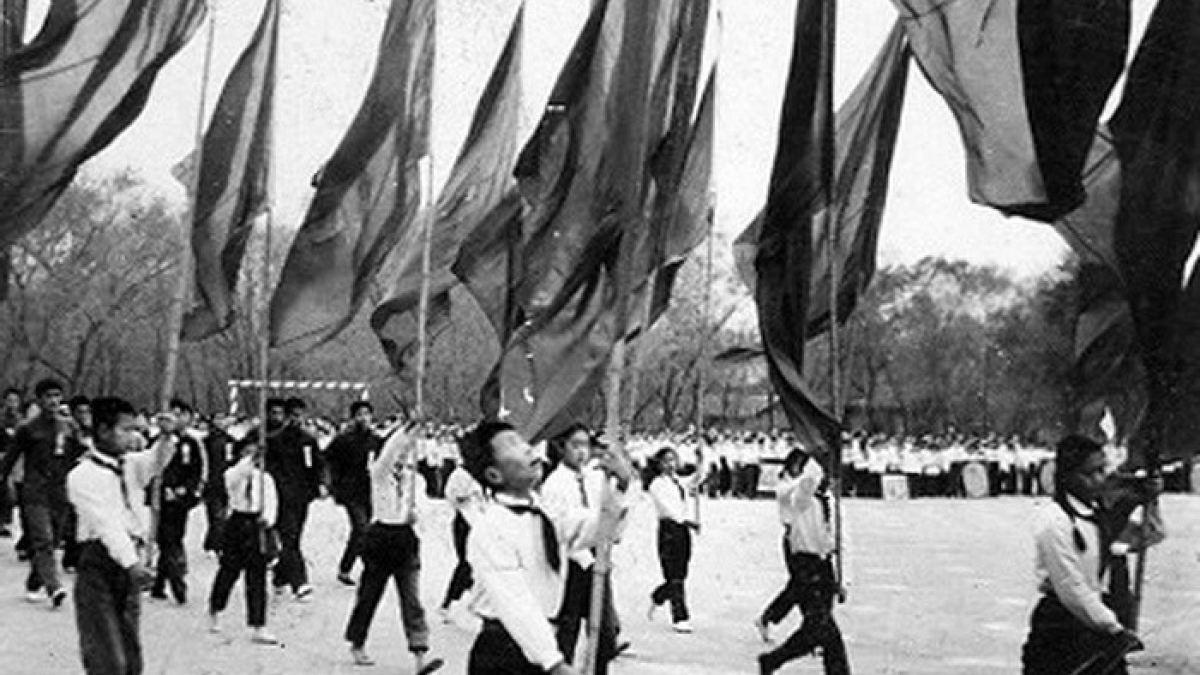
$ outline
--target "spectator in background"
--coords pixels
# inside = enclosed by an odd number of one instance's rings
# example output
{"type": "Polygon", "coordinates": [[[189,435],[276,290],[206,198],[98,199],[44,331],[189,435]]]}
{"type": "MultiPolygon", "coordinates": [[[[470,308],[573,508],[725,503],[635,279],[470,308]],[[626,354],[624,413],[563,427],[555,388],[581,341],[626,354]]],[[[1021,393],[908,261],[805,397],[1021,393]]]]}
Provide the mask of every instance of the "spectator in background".
{"type": "MultiPolygon", "coordinates": [[[[21,420],[21,393],[19,389],[10,387],[5,392],[4,396],[3,407],[0,411],[0,463],[5,455],[11,449],[17,426],[21,420]]],[[[0,481],[0,538],[8,538],[12,536],[10,528],[13,522],[13,513],[16,502],[15,488],[10,477],[0,481]]]]}

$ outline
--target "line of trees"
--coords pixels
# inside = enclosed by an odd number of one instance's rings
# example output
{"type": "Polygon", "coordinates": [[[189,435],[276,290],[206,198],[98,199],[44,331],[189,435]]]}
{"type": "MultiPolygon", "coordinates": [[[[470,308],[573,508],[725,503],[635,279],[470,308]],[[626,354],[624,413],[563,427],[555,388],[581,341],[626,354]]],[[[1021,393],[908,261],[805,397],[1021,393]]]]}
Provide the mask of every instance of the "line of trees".
{"type": "MultiPolygon", "coordinates": [[[[1070,267],[1031,280],[1014,278],[997,269],[931,257],[914,264],[882,268],[842,333],[841,370],[850,423],[861,428],[919,434],[956,430],[1031,435],[1076,427],[1078,412],[1071,371],[1078,290],[1070,267]]],[[[166,318],[178,274],[184,213],[129,172],[100,176],[86,175],[69,189],[45,224],[13,251],[14,271],[9,297],[0,307],[0,384],[29,389],[37,378],[51,374],[65,381],[69,390],[90,394],[119,393],[147,407],[154,405],[166,349],[166,318]]],[[[718,268],[708,297],[702,263],[695,259],[682,269],[670,311],[633,348],[644,353],[630,362],[642,365],[637,396],[629,405],[634,428],[682,430],[693,424],[702,405],[707,424],[762,430],[787,424],[773,405],[762,359],[721,360],[718,354],[757,343],[751,299],[727,267],[718,268]]],[[[261,230],[250,244],[240,286],[239,315],[232,330],[204,342],[183,346],[177,391],[211,412],[229,406],[227,380],[254,377],[258,374],[261,316],[250,309],[262,305],[263,242],[261,230]]],[[[455,298],[452,326],[432,344],[426,398],[429,413],[440,420],[470,422],[477,414],[477,390],[498,352],[486,320],[463,293],[455,298]]],[[[404,409],[413,403],[412,380],[393,375],[364,318],[334,343],[308,354],[272,354],[271,378],[368,381],[377,404],[385,410],[404,409]]],[[[814,392],[829,392],[828,341],[819,337],[812,342],[807,368],[814,392]]],[[[309,403],[330,415],[344,410],[349,394],[320,394],[309,403]]],[[[286,236],[276,236],[271,265],[276,274],[282,261],[286,236]]],[[[591,414],[598,423],[604,409],[598,397],[591,414]]]]}

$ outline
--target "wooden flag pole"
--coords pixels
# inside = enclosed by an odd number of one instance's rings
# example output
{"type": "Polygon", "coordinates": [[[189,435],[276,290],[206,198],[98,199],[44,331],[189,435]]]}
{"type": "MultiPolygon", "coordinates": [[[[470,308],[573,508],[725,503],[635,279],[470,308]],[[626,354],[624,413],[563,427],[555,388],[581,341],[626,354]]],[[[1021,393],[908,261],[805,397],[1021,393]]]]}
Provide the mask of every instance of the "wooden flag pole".
{"type": "Polygon", "coordinates": [[[427,374],[428,344],[428,317],[430,296],[431,252],[434,217],[432,206],[432,164],[431,157],[427,155],[419,160],[420,197],[421,269],[417,323],[418,354],[416,368],[415,419],[423,421],[425,412],[425,400],[424,391],[427,374]]]}
{"type": "Polygon", "coordinates": [[[167,349],[160,398],[160,409],[166,410],[174,394],[180,353],[182,324],[190,289],[193,282],[192,257],[190,246],[190,235],[198,198],[200,177],[200,166],[205,127],[205,114],[213,54],[216,22],[216,11],[210,8],[206,45],[201,76],[201,84],[195,131],[195,149],[193,153],[193,173],[191,181],[191,197],[181,232],[181,243],[177,283],[170,308],[167,329],[167,349]]]}
{"type": "MultiPolygon", "coordinates": [[[[277,79],[271,82],[271,113],[267,142],[268,149],[267,156],[272,164],[268,167],[267,200],[263,240],[262,267],[260,280],[261,290],[256,312],[259,319],[259,378],[261,382],[257,403],[259,419],[258,431],[259,441],[258,462],[259,468],[265,471],[265,461],[267,446],[267,403],[269,394],[270,336],[271,260],[273,246],[273,230],[278,189],[277,172],[273,170],[274,162],[275,118],[277,114],[275,96],[277,79]]],[[[275,48],[276,72],[280,71],[282,32],[282,25],[277,25],[275,48]]],[[[260,508],[265,504],[265,475],[260,482],[260,508]]]]}
{"type": "MultiPolygon", "coordinates": [[[[830,274],[829,291],[829,349],[832,411],[840,426],[844,414],[841,386],[840,348],[838,314],[838,301],[840,265],[839,254],[839,236],[835,229],[833,184],[835,179],[834,167],[836,148],[836,140],[834,136],[833,87],[833,66],[836,17],[836,0],[827,0],[830,15],[825,24],[825,33],[822,38],[825,48],[829,52],[830,65],[824,72],[825,82],[824,86],[829,95],[826,113],[827,126],[822,135],[828,145],[823,155],[822,178],[824,205],[823,225],[826,233],[826,243],[830,274]]],[[[843,584],[844,574],[842,491],[842,451],[840,435],[832,449],[829,461],[830,476],[829,480],[834,499],[834,549],[836,556],[836,576],[839,587],[843,584]]]]}
{"type": "MultiPolygon", "coordinates": [[[[716,199],[715,191],[710,189],[709,208],[707,212],[708,226],[705,260],[704,288],[702,307],[702,338],[698,355],[696,388],[695,417],[694,423],[697,446],[698,471],[702,469],[703,456],[702,452],[705,445],[705,433],[704,396],[707,378],[703,360],[704,353],[707,349],[714,329],[711,319],[711,294],[713,266],[715,208],[716,199]]],[[[695,510],[697,533],[702,526],[700,493],[696,493],[695,510]]]]}

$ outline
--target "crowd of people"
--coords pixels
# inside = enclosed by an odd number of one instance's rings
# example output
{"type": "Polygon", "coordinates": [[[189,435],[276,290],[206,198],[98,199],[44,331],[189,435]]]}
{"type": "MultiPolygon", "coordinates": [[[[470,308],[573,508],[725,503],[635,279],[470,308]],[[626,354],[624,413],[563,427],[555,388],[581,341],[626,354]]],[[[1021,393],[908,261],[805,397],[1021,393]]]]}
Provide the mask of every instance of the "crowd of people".
{"type": "MultiPolygon", "coordinates": [[[[337,569],[337,581],[356,588],[344,630],[350,661],[373,665],[366,645],[375,614],[390,579],[399,595],[403,629],[417,674],[428,675],[445,665],[435,654],[421,594],[421,544],[415,528],[419,500],[444,499],[455,512],[450,530],[458,560],[439,610],[466,600],[483,623],[469,654],[470,674],[579,673],[581,629],[596,620],[595,673],[628,649],[607,575],[606,548],[618,540],[640,486],[657,515],[656,547],[663,580],[647,597],[650,617],[667,604],[674,632],[692,634],[687,586],[699,497],[755,497],[766,474],[778,505],[788,583],[752,622],[764,640],[793,607],[803,616],[797,632],[758,658],[759,673],[769,673],[806,654],[821,653],[826,673],[849,674],[850,660],[833,612],[843,591],[836,573],[827,469],[785,434],[636,435],[617,453],[604,438],[578,423],[536,447],[506,422],[486,420],[468,428],[377,419],[371,402],[357,401],[340,424],[311,419],[301,398],[267,400],[265,419],[203,418],[181,399],[159,414],[140,413],[121,398],[69,398],[62,384],[49,378],[37,384],[30,402],[17,390],[6,391],[0,441],[0,536],[20,525],[19,553],[29,564],[26,598],[59,609],[70,595],[61,573],[75,574],[74,603],[82,662],[87,673],[142,673],[139,622],[141,595],[186,605],[194,592],[184,543],[191,512],[202,507],[207,517],[202,547],[220,557],[216,576],[206,584],[210,630],[223,631],[222,615],[239,580],[244,587],[251,642],[277,644],[267,625],[271,597],[306,602],[314,592],[302,543],[310,505],[329,496],[347,513],[348,533],[337,569]],[[597,570],[606,582],[603,607],[592,607],[592,577],[597,570]]],[[[1054,510],[1037,535],[1039,604],[1023,656],[1027,673],[1112,672],[1140,642],[1128,629],[1128,574],[1118,545],[1128,538],[1129,512],[1162,484],[1108,481],[1102,446],[1077,436],[1060,442],[1056,451],[954,438],[899,441],[859,434],[848,437],[842,480],[849,495],[866,491],[858,471],[914,474],[954,476],[955,465],[993,465],[1001,491],[1022,491],[1024,470],[1055,455],[1054,510]]]]}

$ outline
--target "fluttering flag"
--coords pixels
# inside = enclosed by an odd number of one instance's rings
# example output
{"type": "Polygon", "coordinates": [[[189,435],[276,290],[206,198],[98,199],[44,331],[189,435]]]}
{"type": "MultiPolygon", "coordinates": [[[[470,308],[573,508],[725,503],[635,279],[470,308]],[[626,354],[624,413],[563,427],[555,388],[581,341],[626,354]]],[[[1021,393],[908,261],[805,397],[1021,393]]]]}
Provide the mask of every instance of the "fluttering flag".
{"type": "MultiPolygon", "coordinates": [[[[27,9],[26,0],[1,0],[0,9],[0,64],[23,46],[27,9]]],[[[14,102],[19,104],[19,99],[9,100],[0,98],[0,128],[14,128],[19,124],[21,111],[19,105],[15,107],[5,104],[14,102]]],[[[0,300],[6,299],[10,281],[11,267],[11,254],[8,246],[0,246],[0,300]]],[[[1,76],[4,69],[0,69],[1,76]]],[[[0,155],[5,151],[0,150],[0,155]]]]}
{"type": "Polygon", "coordinates": [[[207,10],[205,0],[111,0],[84,5],[74,0],[54,0],[37,37],[3,61],[0,71],[0,115],[3,119],[0,147],[0,250],[6,249],[38,225],[71,181],[80,165],[110,144],[141,114],[160,69],[183,47],[201,23],[207,10]]]}
{"type": "Polygon", "coordinates": [[[334,154],[314,179],[317,191],[289,252],[269,313],[272,345],[307,350],[335,337],[351,323],[366,300],[372,284],[395,248],[419,247],[419,228],[414,226],[421,207],[422,181],[428,181],[431,106],[436,4],[435,0],[395,0],[390,8],[372,80],[360,110],[334,154]]]}
{"type": "Polygon", "coordinates": [[[966,151],[970,199],[1009,214],[1050,222],[1079,206],[1084,198],[1081,174],[1105,103],[1124,68],[1130,32],[1130,0],[991,0],[983,3],[937,0],[892,0],[899,9],[917,62],[956,117],[966,151]]]}
{"type": "Polygon", "coordinates": [[[1200,84],[1200,5],[1190,0],[1161,0],[1156,6],[1130,69],[1119,107],[1109,125],[1121,167],[1121,194],[1116,223],[1115,244],[1147,377],[1148,407],[1131,449],[1153,467],[1160,458],[1192,457],[1200,430],[1200,316],[1200,276],[1189,270],[1188,260],[1196,246],[1200,220],[1200,84]]]}
{"type": "Polygon", "coordinates": [[[519,157],[516,174],[527,208],[520,222],[520,238],[512,262],[510,313],[514,326],[493,376],[499,396],[485,403],[485,412],[507,410],[518,427],[531,439],[549,436],[594,395],[614,345],[626,335],[636,273],[626,249],[644,227],[666,226],[647,219],[648,159],[661,138],[651,138],[655,128],[665,130],[670,96],[655,96],[655,75],[673,71],[666,62],[676,54],[685,3],[602,0],[593,4],[592,12],[559,78],[538,129],[519,157]]]}
{"type": "MultiPolygon", "coordinates": [[[[878,236],[887,196],[887,190],[906,88],[909,59],[904,30],[897,24],[870,68],[839,111],[836,119],[834,180],[831,211],[827,219],[823,205],[814,202],[817,212],[810,215],[814,223],[807,334],[810,339],[828,329],[830,316],[829,285],[833,271],[830,261],[826,223],[835,229],[837,250],[838,292],[837,304],[839,325],[848,319],[870,282],[875,270],[878,236]]],[[[734,258],[740,276],[753,293],[756,287],[755,261],[765,210],[734,241],[734,258]]]]}
{"type": "Polygon", "coordinates": [[[200,340],[227,329],[235,319],[234,296],[243,258],[256,218],[268,208],[272,142],[272,117],[276,72],[280,0],[267,0],[257,30],[232,71],[220,96],[200,151],[199,182],[193,210],[192,250],[196,260],[195,273],[198,305],[185,316],[181,333],[184,340],[200,340]]]}
{"type": "Polygon", "coordinates": [[[814,232],[817,228],[816,216],[831,200],[834,157],[834,119],[832,101],[833,18],[832,0],[800,0],[796,10],[793,48],[784,97],[777,149],[769,183],[767,203],[757,243],[755,297],[760,332],[767,359],[770,379],[798,439],[813,453],[831,455],[839,445],[839,424],[831,414],[815,403],[805,383],[803,369],[809,309],[814,232]]]}
{"type": "MultiPolygon", "coordinates": [[[[480,226],[489,223],[489,217],[506,198],[515,199],[515,181],[512,176],[516,153],[516,135],[520,112],[520,77],[524,8],[522,4],[475,112],[470,129],[452,173],[438,200],[432,234],[429,287],[428,334],[430,340],[449,323],[451,291],[461,284],[451,269],[464,243],[480,226]]],[[[406,371],[417,345],[417,319],[422,281],[422,247],[414,246],[402,251],[398,277],[390,298],[378,306],[372,314],[371,323],[395,371],[401,373],[406,371]]],[[[503,276],[496,279],[496,288],[504,287],[503,276]]]]}

